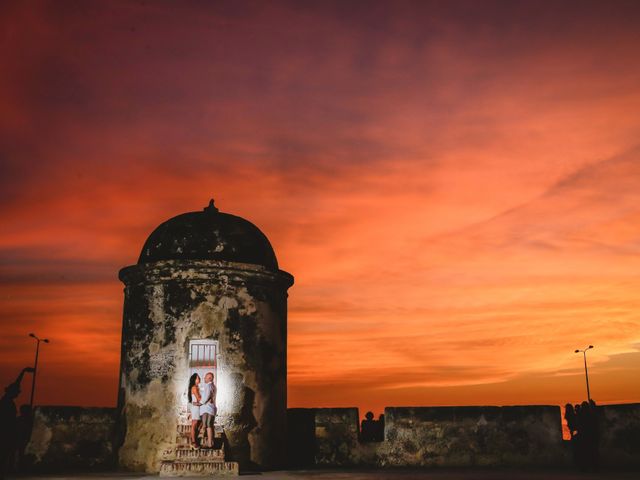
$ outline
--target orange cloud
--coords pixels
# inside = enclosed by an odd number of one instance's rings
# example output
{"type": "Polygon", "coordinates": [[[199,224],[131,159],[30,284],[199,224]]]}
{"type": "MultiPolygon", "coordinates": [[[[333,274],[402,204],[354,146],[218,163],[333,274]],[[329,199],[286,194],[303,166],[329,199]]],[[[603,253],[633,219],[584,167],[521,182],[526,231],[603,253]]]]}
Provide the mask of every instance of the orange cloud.
{"type": "Polygon", "coordinates": [[[39,398],[44,403],[114,404],[119,356],[122,292],[116,277],[119,267],[134,263],[146,237],[156,225],[175,214],[201,208],[212,195],[222,210],[253,220],[272,240],[282,268],[297,276],[290,295],[289,378],[290,406],[353,405],[380,410],[386,404],[562,403],[583,397],[581,364],[573,349],[592,343],[593,393],[601,401],[638,400],[638,353],[639,154],[640,65],[636,61],[638,8],[628,3],[609,9],[599,4],[553,5],[462,2],[455,10],[436,2],[379,3],[373,8],[327,2],[313,6],[218,4],[208,7],[184,5],[87,4],[73,9],[16,2],[3,6],[0,93],[0,317],[5,335],[0,339],[0,377],[6,384],[33,356],[29,330],[52,339],[43,351],[39,398]]]}

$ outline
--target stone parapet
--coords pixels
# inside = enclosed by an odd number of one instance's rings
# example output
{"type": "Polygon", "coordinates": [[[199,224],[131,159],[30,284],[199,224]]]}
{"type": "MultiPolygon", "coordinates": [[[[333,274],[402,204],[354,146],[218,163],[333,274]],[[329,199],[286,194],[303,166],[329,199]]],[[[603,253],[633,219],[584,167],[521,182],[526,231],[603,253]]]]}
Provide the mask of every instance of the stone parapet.
{"type": "Polygon", "coordinates": [[[600,456],[602,466],[612,468],[640,468],[640,403],[632,403],[630,404],[606,405],[599,407],[600,435],[600,456]]]}
{"type": "MultiPolygon", "coordinates": [[[[480,406],[476,407],[389,407],[385,409],[385,441],[365,443],[359,438],[359,413],[357,408],[287,409],[288,450],[289,466],[293,468],[326,467],[441,467],[502,466],[524,467],[570,465],[569,445],[561,440],[560,408],[555,406],[525,406],[493,407],[480,406]]],[[[63,407],[48,406],[35,408],[32,436],[25,452],[27,470],[47,472],[109,470],[117,469],[116,456],[118,445],[117,413],[115,408],[63,407]]],[[[640,467],[640,403],[599,406],[600,453],[602,469],[636,469],[640,467]]],[[[238,464],[227,459],[222,448],[195,451],[188,448],[190,425],[178,424],[170,456],[162,460],[161,473],[170,476],[221,474],[238,474],[238,464]]],[[[221,434],[216,427],[216,438],[221,434]]]]}
{"type": "Polygon", "coordinates": [[[101,408],[66,406],[46,406],[34,408],[33,426],[30,440],[25,449],[24,468],[30,470],[52,472],[78,470],[108,470],[116,468],[116,458],[118,445],[117,412],[115,408],[101,408]]]}
{"type": "Polygon", "coordinates": [[[313,466],[334,467],[414,467],[447,466],[463,467],[476,466],[550,466],[567,464],[567,456],[562,442],[560,408],[556,406],[525,406],[503,407],[480,406],[476,407],[389,407],[385,409],[384,442],[362,442],[359,436],[359,416],[357,408],[288,409],[288,439],[290,464],[296,468],[313,466]]]}
{"type": "Polygon", "coordinates": [[[388,466],[497,466],[560,465],[565,462],[562,445],[560,408],[556,406],[472,406],[468,407],[394,407],[385,409],[385,441],[379,445],[379,461],[388,466]]]}

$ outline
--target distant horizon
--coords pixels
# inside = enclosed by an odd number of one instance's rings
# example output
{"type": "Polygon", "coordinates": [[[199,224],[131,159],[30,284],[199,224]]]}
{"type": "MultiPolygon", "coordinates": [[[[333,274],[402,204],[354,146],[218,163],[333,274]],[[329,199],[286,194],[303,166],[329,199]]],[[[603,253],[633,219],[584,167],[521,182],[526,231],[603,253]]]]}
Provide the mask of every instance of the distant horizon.
{"type": "MultiPolygon", "coordinates": [[[[350,406],[379,413],[384,406],[574,404],[586,397],[582,357],[573,351],[594,344],[588,354],[591,395],[599,404],[640,402],[640,103],[640,1],[528,1],[214,2],[7,2],[0,5],[0,199],[0,382],[6,386],[33,358],[35,345],[28,332],[52,339],[41,351],[36,404],[116,405],[124,286],[116,278],[120,268],[135,263],[148,234],[170,217],[204,208],[213,196],[220,211],[246,218],[260,228],[273,245],[281,269],[296,277],[288,299],[288,387],[290,407],[350,406]]],[[[29,397],[26,381],[20,401],[29,397]]]]}

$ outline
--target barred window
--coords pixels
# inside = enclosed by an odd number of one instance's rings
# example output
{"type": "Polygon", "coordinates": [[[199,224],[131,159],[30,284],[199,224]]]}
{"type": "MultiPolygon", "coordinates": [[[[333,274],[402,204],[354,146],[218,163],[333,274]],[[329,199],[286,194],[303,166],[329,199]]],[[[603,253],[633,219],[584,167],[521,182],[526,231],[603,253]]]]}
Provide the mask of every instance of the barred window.
{"type": "Polygon", "coordinates": [[[217,361],[217,342],[213,340],[190,340],[189,364],[190,368],[198,368],[209,367],[215,369],[217,361]]]}

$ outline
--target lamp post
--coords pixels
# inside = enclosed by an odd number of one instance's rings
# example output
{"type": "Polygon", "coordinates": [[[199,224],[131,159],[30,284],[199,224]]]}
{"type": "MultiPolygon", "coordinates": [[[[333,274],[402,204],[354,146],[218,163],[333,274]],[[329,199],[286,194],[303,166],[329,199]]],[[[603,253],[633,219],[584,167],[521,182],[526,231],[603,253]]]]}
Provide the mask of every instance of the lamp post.
{"type": "Polygon", "coordinates": [[[583,353],[585,372],[586,384],[588,401],[591,402],[590,392],[589,387],[589,383],[587,366],[586,357],[586,352],[590,349],[594,348],[593,345],[589,345],[588,347],[583,350],[576,349],[574,353],[583,353]]]}
{"type": "Polygon", "coordinates": [[[30,407],[33,412],[34,393],[35,395],[36,378],[38,363],[39,349],[39,345],[41,341],[45,343],[49,343],[49,339],[41,339],[34,334],[33,332],[28,335],[33,338],[37,341],[34,368],[32,379],[32,387],[30,401],[30,407]]]}

